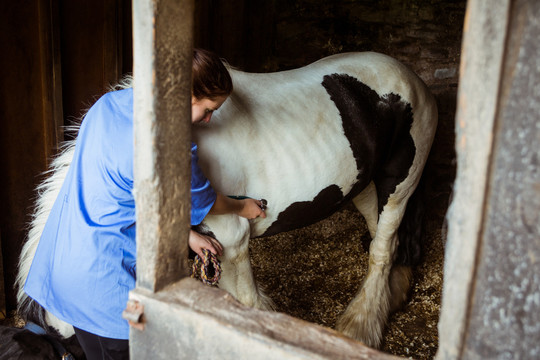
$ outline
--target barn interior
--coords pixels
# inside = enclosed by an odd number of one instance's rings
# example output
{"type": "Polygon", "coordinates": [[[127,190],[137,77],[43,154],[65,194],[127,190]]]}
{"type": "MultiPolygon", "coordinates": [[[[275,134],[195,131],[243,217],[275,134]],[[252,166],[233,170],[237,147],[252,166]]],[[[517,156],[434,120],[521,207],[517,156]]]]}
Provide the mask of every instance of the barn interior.
{"type": "MultiPolygon", "coordinates": [[[[251,72],[272,72],[300,67],[332,54],[355,51],[377,51],[396,58],[414,70],[424,81],[436,97],[439,110],[439,126],[431,154],[425,169],[424,201],[426,206],[424,255],[422,263],[415,271],[415,280],[408,304],[391,318],[382,351],[397,355],[422,359],[434,358],[438,344],[437,326],[440,308],[444,251],[444,221],[451,195],[455,172],[454,130],[461,45],[466,1],[422,0],[335,0],[260,1],[240,0],[196,0],[194,46],[213,50],[237,68],[251,72]]],[[[131,2],[126,0],[70,1],[47,0],[38,2],[3,2],[0,7],[3,18],[0,28],[5,38],[3,55],[0,59],[2,99],[1,165],[4,175],[1,179],[0,237],[3,275],[0,279],[0,305],[4,318],[13,319],[16,304],[14,287],[18,257],[25,235],[36,187],[61,141],[68,136],[62,129],[79,117],[106,89],[132,70],[131,2]]],[[[329,219],[309,227],[270,238],[253,240],[250,250],[256,277],[265,287],[280,311],[330,328],[357,290],[366,271],[369,236],[361,218],[352,207],[346,207],[329,219]]]]}

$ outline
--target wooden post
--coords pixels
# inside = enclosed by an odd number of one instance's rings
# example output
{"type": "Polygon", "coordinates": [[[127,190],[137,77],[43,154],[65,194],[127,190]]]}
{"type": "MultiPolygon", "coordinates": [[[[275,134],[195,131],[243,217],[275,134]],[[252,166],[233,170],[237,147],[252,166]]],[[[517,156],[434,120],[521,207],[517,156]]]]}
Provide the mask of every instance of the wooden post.
{"type": "Polygon", "coordinates": [[[471,0],[468,4],[465,18],[458,97],[458,107],[456,115],[456,132],[457,174],[454,186],[454,197],[448,213],[448,234],[445,261],[442,310],[439,325],[440,344],[438,354],[439,358],[458,359],[465,329],[467,312],[471,294],[471,285],[474,280],[474,270],[483,210],[492,143],[493,131],[506,29],[508,5],[508,0],[495,1],[471,0]],[[487,27],[493,29],[491,33],[486,32],[487,27]]]}
{"type": "Polygon", "coordinates": [[[513,1],[469,0],[465,25],[456,125],[458,165],[453,200],[448,217],[449,226],[445,264],[442,308],[439,326],[440,344],[437,359],[471,359],[538,358],[540,354],[540,175],[539,167],[540,131],[538,117],[540,110],[540,54],[539,38],[540,3],[535,0],[521,0],[513,1]]]}
{"type": "Polygon", "coordinates": [[[137,256],[137,286],[155,292],[187,275],[187,240],[189,228],[190,204],[190,165],[191,87],[192,47],[193,0],[135,0],[133,4],[134,44],[134,101],[135,165],[134,169],[137,216],[137,253],[144,256],[137,256]]]}

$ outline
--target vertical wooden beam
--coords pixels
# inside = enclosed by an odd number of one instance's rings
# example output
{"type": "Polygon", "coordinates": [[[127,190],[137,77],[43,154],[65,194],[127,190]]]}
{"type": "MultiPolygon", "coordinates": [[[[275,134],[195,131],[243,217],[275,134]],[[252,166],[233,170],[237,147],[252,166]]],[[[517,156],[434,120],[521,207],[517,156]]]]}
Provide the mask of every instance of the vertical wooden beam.
{"type": "Polygon", "coordinates": [[[24,239],[36,186],[39,180],[38,175],[47,169],[47,160],[56,147],[57,141],[62,139],[62,109],[60,67],[60,60],[58,45],[57,0],[44,0],[31,2],[0,2],[0,13],[2,17],[0,24],[0,33],[2,34],[0,64],[0,98],[3,102],[0,106],[0,166],[3,175],[0,179],[0,226],[2,234],[2,246],[7,310],[16,309],[16,294],[14,287],[17,270],[17,262],[24,239]]]}
{"type": "Polygon", "coordinates": [[[102,74],[102,83],[106,86],[120,79],[122,75],[122,21],[122,8],[123,0],[109,1],[111,0],[103,2],[103,14],[105,14],[103,23],[102,42],[104,51],[103,51],[101,59],[103,71],[102,74]]]}
{"type": "Polygon", "coordinates": [[[540,358],[540,142],[540,46],[540,3],[536,0],[513,0],[509,12],[508,28],[493,137],[493,146],[480,241],[481,245],[476,267],[462,359],[487,359],[500,358],[535,359],[540,358]]]}
{"type": "Polygon", "coordinates": [[[540,130],[538,124],[540,96],[540,48],[537,40],[540,35],[540,4],[534,0],[469,0],[465,24],[456,127],[458,164],[453,201],[448,214],[448,236],[446,253],[442,308],[439,326],[440,344],[437,359],[539,358],[540,350],[540,261],[540,230],[539,223],[540,203],[540,178],[538,167],[540,130]]]}
{"type": "Polygon", "coordinates": [[[468,312],[474,279],[482,218],[485,203],[487,180],[492,147],[493,130],[495,118],[507,25],[508,0],[469,0],[467,7],[464,28],[458,96],[458,108],[456,116],[456,133],[457,173],[454,189],[454,198],[448,212],[448,235],[446,248],[442,307],[439,325],[439,334],[440,342],[437,359],[455,359],[460,358],[464,340],[468,312]]]}
{"type": "Polygon", "coordinates": [[[123,58],[122,44],[124,21],[129,22],[122,16],[125,8],[129,8],[126,0],[93,0],[61,1],[53,0],[59,10],[59,20],[62,60],[63,108],[67,125],[78,120],[95,101],[113,85],[117,83],[125,69],[123,69],[123,58]]]}
{"type": "Polygon", "coordinates": [[[60,36],[58,6],[57,1],[38,1],[40,50],[41,68],[41,83],[43,91],[42,100],[43,111],[44,145],[44,149],[43,154],[48,162],[51,156],[56,150],[60,142],[63,141],[63,124],[62,78],[61,67],[60,36]]]}
{"type": "Polygon", "coordinates": [[[135,165],[134,170],[137,213],[137,287],[155,292],[188,274],[187,265],[187,241],[189,229],[190,201],[190,162],[191,91],[193,0],[134,0],[133,5],[134,45],[134,101],[135,165]]]}

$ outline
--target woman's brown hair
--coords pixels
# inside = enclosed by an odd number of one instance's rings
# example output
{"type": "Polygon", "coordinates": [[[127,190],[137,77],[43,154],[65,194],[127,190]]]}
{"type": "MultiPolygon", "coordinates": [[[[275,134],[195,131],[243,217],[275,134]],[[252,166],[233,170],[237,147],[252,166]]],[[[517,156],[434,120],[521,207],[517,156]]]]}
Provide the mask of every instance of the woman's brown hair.
{"type": "Polygon", "coordinates": [[[194,48],[192,71],[192,95],[199,100],[206,98],[213,100],[218,97],[223,96],[229,96],[233,89],[232,80],[228,71],[222,60],[215,54],[206,50],[194,48]]]}

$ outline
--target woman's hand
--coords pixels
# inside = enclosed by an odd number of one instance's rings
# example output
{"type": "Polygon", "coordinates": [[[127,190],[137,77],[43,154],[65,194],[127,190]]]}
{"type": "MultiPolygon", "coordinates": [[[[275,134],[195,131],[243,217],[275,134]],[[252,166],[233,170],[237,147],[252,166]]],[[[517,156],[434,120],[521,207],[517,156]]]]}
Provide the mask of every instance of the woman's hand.
{"type": "Polygon", "coordinates": [[[189,239],[189,244],[190,248],[202,258],[203,256],[202,249],[206,249],[215,254],[221,256],[223,253],[223,247],[218,240],[206,235],[201,234],[193,230],[190,230],[189,239]]]}
{"type": "Polygon", "coordinates": [[[261,201],[249,198],[239,200],[230,198],[219,193],[217,193],[217,197],[215,202],[209,213],[213,215],[230,214],[235,214],[249,219],[253,219],[259,217],[265,218],[266,214],[264,210],[265,206],[261,201]]]}
{"type": "Polygon", "coordinates": [[[241,209],[238,213],[238,215],[244,217],[248,219],[253,219],[259,217],[266,218],[265,212],[263,209],[264,207],[260,200],[250,199],[239,200],[244,204],[241,209]]]}

